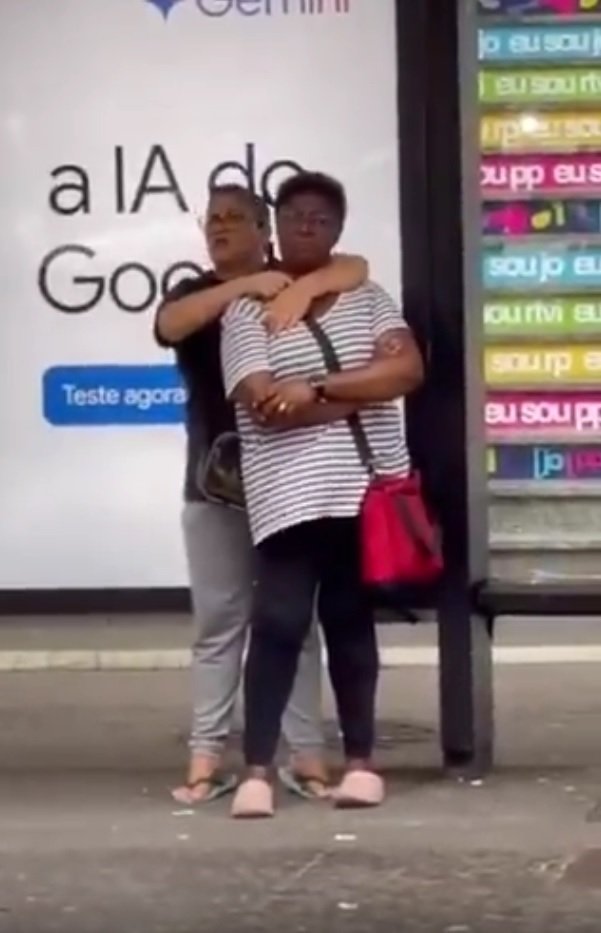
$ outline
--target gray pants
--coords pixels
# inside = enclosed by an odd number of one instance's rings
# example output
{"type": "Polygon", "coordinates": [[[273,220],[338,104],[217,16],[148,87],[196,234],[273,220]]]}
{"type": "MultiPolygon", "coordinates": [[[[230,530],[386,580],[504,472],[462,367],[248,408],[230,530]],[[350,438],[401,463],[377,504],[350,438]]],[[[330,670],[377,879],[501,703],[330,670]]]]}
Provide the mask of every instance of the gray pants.
{"type": "MultiPolygon", "coordinates": [[[[183,515],[183,525],[197,635],[192,654],[193,718],[190,746],[194,753],[220,754],[231,728],[241,675],[253,589],[253,553],[246,518],[243,512],[223,506],[201,502],[185,504],[183,515]]],[[[321,751],[323,743],[321,724],[321,656],[318,630],[315,624],[301,656],[294,690],[283,720],[283,733],[291,752],[321,751]]]]}

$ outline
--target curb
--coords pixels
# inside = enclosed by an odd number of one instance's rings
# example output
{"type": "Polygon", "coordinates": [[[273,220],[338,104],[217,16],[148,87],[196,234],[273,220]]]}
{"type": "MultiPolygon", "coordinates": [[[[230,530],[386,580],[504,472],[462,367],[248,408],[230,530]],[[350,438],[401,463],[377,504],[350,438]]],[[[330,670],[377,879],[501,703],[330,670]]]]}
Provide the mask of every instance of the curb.
{"type": "MultiPolygon", "coordinates": [[[[8,673],[49,671],[102,672],[136,671],[140,672],[182,670],[189,669],[191,656],[189,649],[150,649],[128,650],[92,649],[50,650],[10,650],[0,651],[0,672],[8,673]]],[[[555,664],[580,664],[601,663],[601,644],[572,645],[498,646],[493,649],[494,665],[511,666],[555,664]]],[[[380,652],[382,669],[393,669],[411,667],[435,667],[438,662],[438,650],[432,647],[385,647],[380,652]]]]}

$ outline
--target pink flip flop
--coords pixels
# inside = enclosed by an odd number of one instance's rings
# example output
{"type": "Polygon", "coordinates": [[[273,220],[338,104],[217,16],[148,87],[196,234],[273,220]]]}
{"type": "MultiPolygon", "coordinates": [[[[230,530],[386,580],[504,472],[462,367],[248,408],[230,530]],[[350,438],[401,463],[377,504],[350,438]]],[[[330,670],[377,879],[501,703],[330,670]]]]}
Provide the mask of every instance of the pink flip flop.
{"type": "Polygon", "coordinates": [[[273,787],[266,781],[258,778],[250,778],[240,784],[232,802],[231,815],[234,819],[260,819],[273,817],[275,812],[273,787]]]}
{"type": "Polygon", "coordinates": [[[385,797],[385,789],[383,779],[374,772],[361,770],[347,772],[339,785],[333,793],[332,797],[335,809],[356,809],[380,806],[383,802],[385,797]]]}

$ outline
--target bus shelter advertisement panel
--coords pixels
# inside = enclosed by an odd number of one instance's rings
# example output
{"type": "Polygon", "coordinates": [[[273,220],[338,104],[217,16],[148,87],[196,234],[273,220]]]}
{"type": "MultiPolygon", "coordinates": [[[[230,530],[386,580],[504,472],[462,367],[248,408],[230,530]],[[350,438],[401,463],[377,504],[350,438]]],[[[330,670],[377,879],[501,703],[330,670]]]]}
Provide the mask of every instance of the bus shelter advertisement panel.
{"type": "Polygon", "coordinates": [[[489,391],[486,419],[490,443],[488,469],[491,480],[544,481],[550,491],[559,482],[585,484],[601,480],[601,181],[601,1],[582,0],[479,0],[479,90],[481,106],[482,276],[484,286],[485,370],[489,391]]]}
{"type": "Polygon", "coordinates": [[[1,327],[0,416],[3,427],[0,486],[4,490],[0,542],[0,589],[182,586],[187,583],[179,527],[184,445],[182,413],[185,396],[171,359],[154,345],[151,333],[153,311],[166,288],[207,262],[198,225],[209,183],[239,181],[271,200],[281,180],[301,168],[320,169],[339,177],[347,187],[351,209],[342,247],[368,256],[374,277],[399,298],[400,289],[399,185],[394,0],[116,0],[93,3],[88,0],[3,0],[0,118],[4,158],[0,184],[4,235],[0,247],[4,302],[1,327]],[[379,62],[367,82],[358,62],[379,62]],[[30,63],[44,61],[43,81],[30,63]]]}

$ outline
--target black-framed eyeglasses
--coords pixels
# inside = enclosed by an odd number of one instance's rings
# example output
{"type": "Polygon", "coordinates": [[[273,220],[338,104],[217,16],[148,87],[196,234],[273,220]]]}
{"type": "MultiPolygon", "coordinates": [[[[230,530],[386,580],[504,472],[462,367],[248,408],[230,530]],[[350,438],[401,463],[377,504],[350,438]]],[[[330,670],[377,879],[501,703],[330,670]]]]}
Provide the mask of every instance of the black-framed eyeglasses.
{"type": "Polygon", "coordinates": [[[205,231],[209,231],[217,227],[238,227],[251,222],[251,219],[243,211],[228,210],[222,214],[212,213],[205,215],[200,215],[197,221],[200,228],[205,231]]]}

